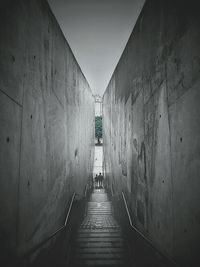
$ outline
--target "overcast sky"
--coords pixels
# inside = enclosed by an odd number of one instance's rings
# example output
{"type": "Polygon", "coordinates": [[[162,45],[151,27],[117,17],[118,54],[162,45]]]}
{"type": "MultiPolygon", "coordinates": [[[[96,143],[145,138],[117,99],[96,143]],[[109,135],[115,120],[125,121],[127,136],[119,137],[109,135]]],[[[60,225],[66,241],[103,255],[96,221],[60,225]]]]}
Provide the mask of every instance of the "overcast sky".
{"type": "Polygon", "coordinates": [[[90,85],[97,94],[103,95],[115,68],[123,51],[137,19],[145,0],[48,0],[54,14],[83,72],[90,85]]]}

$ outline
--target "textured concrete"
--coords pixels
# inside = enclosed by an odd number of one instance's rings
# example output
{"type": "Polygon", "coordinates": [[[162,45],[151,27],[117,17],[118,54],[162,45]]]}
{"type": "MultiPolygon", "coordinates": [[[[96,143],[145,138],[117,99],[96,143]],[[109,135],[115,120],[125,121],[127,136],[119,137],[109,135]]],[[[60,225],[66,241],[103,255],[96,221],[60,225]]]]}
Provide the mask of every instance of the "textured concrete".
{"type": "Polygon", "coordinates": [[[200,222],[199,218],[200,210],[200,154],[200,112],[199,107],[200,95],[199,91],[200,81],[199,77],[200,67],[200,20],[193,0],[188,5],[180,1],[148,0],[145,4],[130,38],[103,97],[103,127],[104,153],[106,174],[115,194],[119,193],[124,190],[130,206],[134,223],[140,231],[144,233],[162,253],[173,259],[182,266],[193,266],[195,261],[199,261],[200,231],[200,222]]]}
{"type": "Polygon", "coordinates": [[[21,1],[2,1],[0,12],[0,148],[0,231],[1,255],[14,254],[22,254],[56,230],[63,224],[67,206],[74,190],[82,195],[86,183],[93,171],[94,115],[94,100],[92,92],[73,55],[71,50],[46,2],[42,0],[21,1]]]}
{"type": "Polygon", "coordinates": [[[112,205],[104,189],[95,189],[92,193],[90,197],[90,201],[87,202],[86,212],[85,217],[78,230],[75,239],[71,256],[71,262],[70,266],[75,267],[86,266],[122,266],[129,266],[129,257],[128,252],[127,245],[123,236],[119,225],[113,216],[113,212],[112,205]]]}
{"type": "Polygon", "coordinates": [[[1,92],[0,93],[0,123],[1,127],[0,136],[0,211],[1,239],[1,243],[5,244],[13,248],[16,246],[16,232],[17,222],[18,200],[18,191],[19,183],[18,179],[19,175],[19,161],[20,141],[21,119],[22,112],[20,106],[16,105],[14,102],[1,92]],[[8,239],[10,241],[8,245],[7,243],[8,239]]]}

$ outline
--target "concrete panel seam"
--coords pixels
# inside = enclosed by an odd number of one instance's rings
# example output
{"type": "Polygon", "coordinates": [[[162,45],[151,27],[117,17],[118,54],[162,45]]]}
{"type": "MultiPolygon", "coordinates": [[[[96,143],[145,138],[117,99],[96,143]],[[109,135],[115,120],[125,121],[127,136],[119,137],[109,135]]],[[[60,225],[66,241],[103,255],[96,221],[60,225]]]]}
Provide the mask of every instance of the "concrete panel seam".
{"type": "Polygon", "coordinates": [[[52,87],[52,91],[54,95],[58,101],[59,103],[62,107],[64,110],[64,107],[60,100],[59,99],[53,88],[52,87]]]}
{"type": "Polygon", "coordinates": [[[17,250],[19,246],[19,224],[20,222],[19,223],[20,214],[19,216],[20,209],[19,205],[20,201],[20,189],[21,167],[21,159],[22,143],[22,137],[23,121],[23,111],[24,95],[24,84],[23,82],[22,100],[22,104],[21,117],[20,134],[20,139],[19,162],[19,168],[18,185],[18,199],[17,216],[16,232],[16,236],[17,250]]]}
{"type": "MultiPolygon", "coordinates": [[[[167,105],[168,119],[169,135],[170,154],[171,168],[170,172],[171,172],[171,190],[172,203],[174,203],[174,195],[173,193],[174,187],[172,173],[172,160],[171,143],[171,132],[170,115],[169,108],[170,108],[168,96],[168,87],[167,70],[167,66],[165,63],[165,69],[166,85],[166,93],[167,105]]],[[[174,243],[175,245],[174,238],[174,228],[175,230],[174,221],[175,223],[174,217],[175,219],[174,212],[174,205],[172,205],[172,251],[174,251],[174,243]]]]}
{"type": "Polygon", "coordinates": [[[22,105],[15,100],[6,93],[1,89],[0,88],[0,92],[7,96],[7,97],[20,107],[22,108],[22,105]]]}

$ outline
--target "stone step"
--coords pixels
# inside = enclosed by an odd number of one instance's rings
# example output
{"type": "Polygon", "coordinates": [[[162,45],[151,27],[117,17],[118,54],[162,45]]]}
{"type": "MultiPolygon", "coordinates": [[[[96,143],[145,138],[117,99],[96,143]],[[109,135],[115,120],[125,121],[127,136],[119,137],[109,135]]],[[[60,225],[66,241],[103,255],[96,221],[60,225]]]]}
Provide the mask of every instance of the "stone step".
{"type": "Polygon", "coordinates": [[[102,206],[106,205],[104,206],[111,205],[111,201],[102,202],[104,201],[100,202],[96,201],[98,202],[91,201],[93,202],[89,201],[88,200],[87,205],[93,205],[91,206],[99,205],[97,206],[102,205],[100,206],[104,205],[102,206]]]}
{"type": "Polygon", "coordinates": [[[103,232],[97,232],[99,233],[93,232],[90,232],[86,233],[79,233],[78,237],[80,238],[85,237],[121,237],[121,232],[112,232],[114,233],[110,232],[105,232],[107,233],[103,232]]]}
{"type": "Polygon", "coordinates": [[[124,254],[120,253],[119,254],[107,253],[103,253],[95,254],[93,253],[89,254],[84,253],[82,254],[76,254],[76,258],[79,259],[79,258],[82,259],[93,259],[97,260],[102,259],[111,259],[115,260],[118,259],[122,259],[124,258],[124,254]]]}
{"type": "Polygon", "coordinates": [[[91,212],[87,213],[88,216],[93,215],[98,215],[96,216],[100,215],[104,216],[107,215],[111,215],[111,214],[109,211],[108,213],[104,212],[91,212]]]}
{"type": "Polygon", "coordinates": [[[110,248],[114,248],[118,247],[119,248],[123,248],[124,246],[124,242],[95,242],[97,243],[89,242],[90,243],[84,242],[79,243],[75,244],[77,245],[77,248],[82,248],[93,247],[97,248],[95,247],[101,248],[105,247],[110,248]]]}
{"type": "Polygon", "coordinates": [[[91,247],[86,247],[88,248],[82,247],[84,248],[80,248],[75,251],[78,253],[91,253],[89,254],[94,253],[120,253],[124,252],[124,247],[95,247],[97,248],[91,247]]]}
{"type": "Polygon", "coordinates": [[[105,260],[107,259],[102,260],[104,259],[100,259],[98,260],[86,260],[82,261],[82,262],[77,260],[76,263],[75,267],[84,266],[106,266],[108,267],[113,266],[117,267],[118,266],[124,266],[124,261],[120,259],[109,259],[105,260]]]}
{"type": "Polygon", "coordinates": [[[105,228],[101,229],[83,229],[81,227],[78,231],[78,233],[118,233],[122,232],[117,229],[109,229],[105,228]]]}
{"type": "Polygon", "coordinates": [[[76,240],[76,242],[84,242],[88,243],[90,242],[94,243],[99,242],[110,242],[108,243],[117,242],[121,242],[124,240],[120,237],[103,237],[99,236],[101,237],[87,237],[89,238],[85,237],[78,237],[76,240]]]}
{"type": "Polygon", "coordinates": [[[75,247],[73,252],[73,256],[71,264],[71,267],[82,267],[99,266],[112,267],[110,266],[118,267],[122,267],[129,266],[126,264],[127,256],[127,252],[125,246],[124,240],[122,236],[121,230],[117,222],[114,218],[112,214],[112,208],[111,203],[108,199],[107,195],[104,190],[97,189],[92,193],[90,200],[87,204],[86,215],[77,233],[77,236],[75,240],[75,247]]]}

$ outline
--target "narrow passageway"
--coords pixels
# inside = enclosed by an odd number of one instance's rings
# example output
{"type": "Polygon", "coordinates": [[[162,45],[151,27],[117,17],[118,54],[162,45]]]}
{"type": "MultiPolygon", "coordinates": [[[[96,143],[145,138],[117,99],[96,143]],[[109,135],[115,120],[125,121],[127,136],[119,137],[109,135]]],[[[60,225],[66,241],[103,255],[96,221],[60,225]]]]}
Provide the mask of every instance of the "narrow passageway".
{"type": "Polygon", "coordinates": [[[113,210],[111,201],[109,200],[105,189],[94,189],[86,206],[85,216],[81,225],[77,232],[72,255],[71,266],[129,266],[128,262],[128,258],[125,240],[123,238],[120,226],[117,222],[113,216],[113,210]]]}
{"type": "Polygon", "coordinates": [[[99,175],[99,173],[103,173],[103,147],[101,146],[95,146],[94,157],[94,164],[93,173],[93,177],[95,177],[95,175],[99,175]]]}
{"type": "Polygon", "coordinates": [[[10,1],[2,0],[0,13],[0,267],[66,267],[107,266],[156,267],[196,267],[200,266],[200,111],[200,18],[196,1],[148,0],[126,1],[122,0],[96,1],[84,1],[28,0],[10,1]],[[54,2],[56,9],[51,11],[49,2],[54,2]],[[138,5],[140,11],[134,8],[129,8],[129,4],[138,5]],[[58,10],[60,14],[58,20],[56,14],[58,10]],[[72,34],[68,33],[68,25],[72,34]]]}

